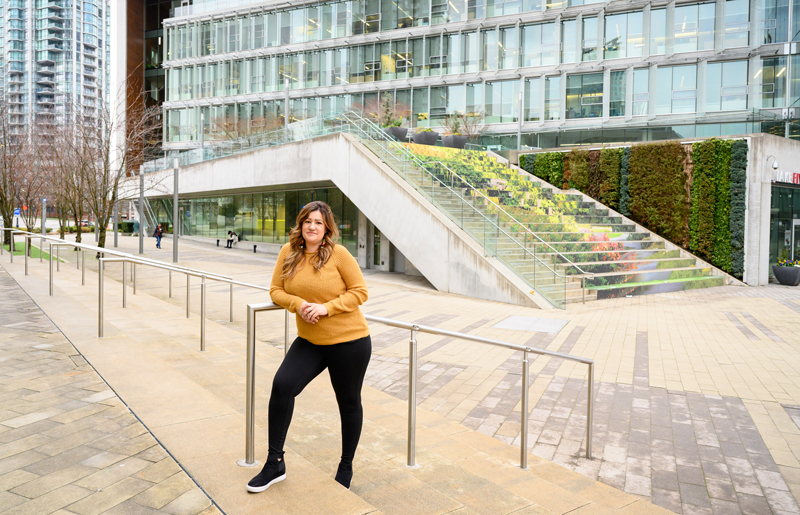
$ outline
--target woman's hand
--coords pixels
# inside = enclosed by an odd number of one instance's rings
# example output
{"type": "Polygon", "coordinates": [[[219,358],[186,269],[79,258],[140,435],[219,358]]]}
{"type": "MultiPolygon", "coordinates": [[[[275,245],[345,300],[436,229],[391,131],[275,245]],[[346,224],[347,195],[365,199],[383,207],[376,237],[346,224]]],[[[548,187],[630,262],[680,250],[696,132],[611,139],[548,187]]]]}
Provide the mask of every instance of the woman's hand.
{"type": "Polygon", "coordinates": [[[300,315],[307,323],[314,324],[318,321],[320,316],[325,316],[329,313],[323,304],[315,304],[304,301],[301,305],[300,310],[300,315]]]}

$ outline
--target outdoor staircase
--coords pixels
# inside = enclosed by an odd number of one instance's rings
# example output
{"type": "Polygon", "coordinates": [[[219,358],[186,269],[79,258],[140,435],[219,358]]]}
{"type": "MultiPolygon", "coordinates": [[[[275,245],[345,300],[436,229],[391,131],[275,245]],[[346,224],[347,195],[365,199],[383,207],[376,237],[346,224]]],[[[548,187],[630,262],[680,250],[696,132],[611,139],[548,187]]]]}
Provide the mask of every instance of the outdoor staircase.
{"type": "Polygon", "coordinates": [[[537,291],[556,304],[685,290],[726,284],[726,276],[683,250],[616,214],[600,203],[576,193],[565,193],[518,169],[509,168],[484,152],[408,144],[404,147],[416,156],[426,169],[403,162],[405,151],[396,150],[397,162],[386,158],[386,146],[369,140],[366,145],[393,167],[411,184],[484,246],[488,254],[496,256],[537,291]],[[459,175],[455,182],[451,172],[459,175]]]}

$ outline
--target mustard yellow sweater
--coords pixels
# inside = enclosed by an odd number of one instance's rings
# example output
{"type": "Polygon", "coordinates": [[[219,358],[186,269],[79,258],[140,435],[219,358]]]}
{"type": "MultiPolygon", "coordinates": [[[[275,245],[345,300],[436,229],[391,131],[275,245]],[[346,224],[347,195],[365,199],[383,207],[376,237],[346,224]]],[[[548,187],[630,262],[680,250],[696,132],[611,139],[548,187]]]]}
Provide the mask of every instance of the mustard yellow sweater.
{"type": "Polygon", "coordinates": [[[334,246],[332,255],[326,264],[317,272],[308,260],[314,253],[306,253],[306,258],[299,266],[295,276],[287,280],[282,279],[282,264],[291,251],[288,242],[280,251],[273,274],[270,291],[270,295],[273,302],[296,314],[297,335],[316,345],[330,345],[355,340],[369,335],[369,330],[365,319],[358,306],[366,301],[368,297],[367,287],[360,269],[356,261],[345,247],[338,245],[334,246]],[[329,315],[320,317],[316,324],[308,324],[298,312],[303,301],[325,305],[329,315]]]}

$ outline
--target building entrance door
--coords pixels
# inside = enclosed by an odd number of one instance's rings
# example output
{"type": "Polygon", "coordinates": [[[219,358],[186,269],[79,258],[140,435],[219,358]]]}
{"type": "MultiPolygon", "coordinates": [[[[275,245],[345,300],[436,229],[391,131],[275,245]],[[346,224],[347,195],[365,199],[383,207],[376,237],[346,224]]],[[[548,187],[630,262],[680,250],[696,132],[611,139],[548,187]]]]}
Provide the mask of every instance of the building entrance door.
{"type": "Polygon", "coordinates": [[[794,219],[792,227],[792,243],[791,247],[792,251],[792,255],[791,259],[796,260],[800,259],[800,219],[794,219]]]}

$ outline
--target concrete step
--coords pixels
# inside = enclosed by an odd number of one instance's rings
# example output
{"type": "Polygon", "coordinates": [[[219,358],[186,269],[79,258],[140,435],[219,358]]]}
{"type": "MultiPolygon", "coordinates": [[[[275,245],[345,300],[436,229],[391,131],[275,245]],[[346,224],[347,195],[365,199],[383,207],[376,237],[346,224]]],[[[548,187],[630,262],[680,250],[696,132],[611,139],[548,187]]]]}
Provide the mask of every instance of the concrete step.
{"type": "Polygon", "coordinates": [[[625,297],[630,296],[672,292],[725,285],[727,279],[722,276],[702,276],[683,279],[681,278],[662,280],[635,282],[602,286],[587,287],[587,290],[594,290],[598,300],[625,297]]]}
{"type": "Polygon", "coordinates": [[[688,267],[686,268],[663,269],[627,271],[619,271],[604,273],[597,273],[591,278],[587,278],[585,282],[587,288],[634,283],[651,283],[659,281],[672,281],[679,280],[694,279],[711,276],[712,270],[710,267],[688,267]]]}
{"type": "MultiPolygon", "coordinates": [[[[9,271],[173,456],[227,513],[357,514],[378,513],[427,513],[558,514],[575,513],[668,514],[662,509],[536,456],[529,455],[529,471],[518,469],[519,449],[467,428],[424,409],[417,408],[417,469],[405,467],[406,402],[366,386],[363,392],[365,422],[350,492],[333,481],[339,451],[338,411],[327,376],[315,379],[298,399],[287,445],[287,479],[262,494],[248,494],[243,485],[259,470],[237,467],[235,460],[243,457],[245,342],[242,327],[213,321],[227,310],[227,287],[208,288],[208,304],[216,307],[206,322],[207,351],[198,351],[199,321],[195,311],[192,319],[186,319],[183,304],[166,298],[165,272],[140,267],[138,295],[128,295],[129,308],[121,309],[120,271],[109,266],[105,286],[105,339],[96,338],[97,276],[87,273],[87,285],[82,288],[79,270],[67,265],[55,276],[55,297],[47,296],[47,266],[30,262],[30,276],[24,276],[22,263],[16,262],[9,271]]],[[[257,347],[256,406],[256,457],[262,461],[266,453],[267,403],[271,377],[283,358],[283,349],[269,344],[283,335],[283,315],[265,313],[258,324],[261,341],[257,347]]],[[[209,267],[209,262],[181,262],[184,266],[209,267]]],[[[371,329],[377,336],[388,327],[376,326],[371,329]]],[[[223,262],[213,272],[232,269],[223,262]]],[[[561,291],[571,291],[575,286],[568,282],[561,291]]],[[[237,318],[245,305],[238,303],[237,318]]]]}

